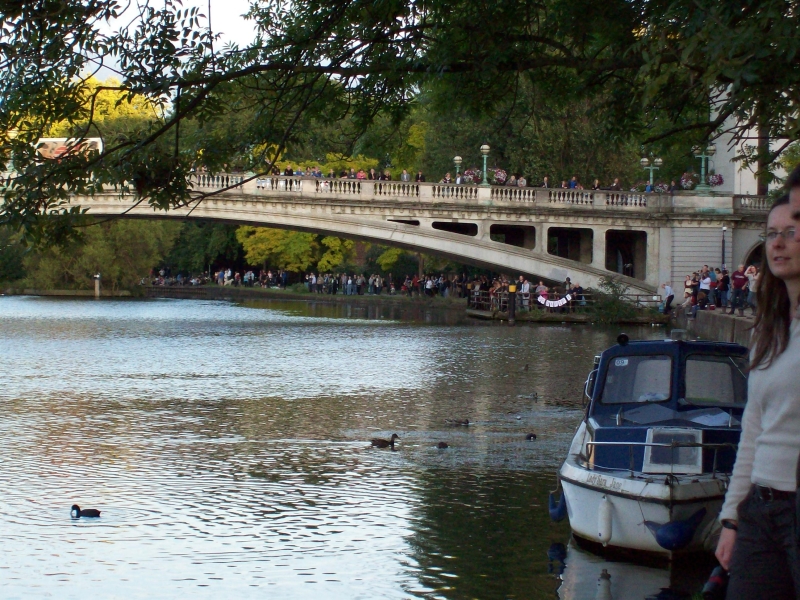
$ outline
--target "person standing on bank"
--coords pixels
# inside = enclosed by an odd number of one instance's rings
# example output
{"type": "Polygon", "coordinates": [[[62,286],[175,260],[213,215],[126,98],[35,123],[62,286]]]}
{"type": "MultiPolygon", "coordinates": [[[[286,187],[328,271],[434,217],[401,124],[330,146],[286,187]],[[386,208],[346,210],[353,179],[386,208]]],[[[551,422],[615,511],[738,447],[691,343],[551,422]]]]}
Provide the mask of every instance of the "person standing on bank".
{"type": "Polygon", "coordinates": [[[664,290],[664,296],[665,300],[664,305],[664,314],[670,314],[672,309],[671,305],[674,299],[674,292],[671,287],[669,282],[666,282],[661,286],[664,290]]]}
{"type": "Polygon", "coordinates": [[[730,572],[727,600],[800,599],[800,559],[796,534],[796,474],[800,449],[800,395],[798,391],[798,374],[800,370],[800,320],[796,316],[800,294],[800,238],[795,238],[796,224],[787,195],[775,202],[768,215],[764,251],[766,259],[758,290],[757,311],[752,334],[747,403],[742,420],[742,430],[736,461],[720,516],[722,529],[716,555],[722,567],[730,572]]]}
{"type": "Polygon", "coordinates": [[[744,289],[748,282],[748,280],[744,272],[744,264],[739,264],[737,270],[732,273],[730,277],[730,281],[732,289],[731,302],[731,308],[728,314],[733,315],[736,309],[739,311],[739,316],[744,316],[743,311],[745,299],[744,289]]]}

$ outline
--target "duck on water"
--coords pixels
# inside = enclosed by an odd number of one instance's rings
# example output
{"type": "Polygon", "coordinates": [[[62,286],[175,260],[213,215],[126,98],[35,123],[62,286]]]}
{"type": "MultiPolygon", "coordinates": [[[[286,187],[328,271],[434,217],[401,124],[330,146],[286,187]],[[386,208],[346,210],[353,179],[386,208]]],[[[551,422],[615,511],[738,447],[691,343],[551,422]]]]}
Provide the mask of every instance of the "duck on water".
{"type": "Polygon", "coordinates": [[[388,440],[381,438],[374,438],[371,440],[371,444],[373,447],[384,448],[390,447],[394,450],[395,440],[401,439],[399,437],[396,433],[392,434],[391,438],[388,440]]]}

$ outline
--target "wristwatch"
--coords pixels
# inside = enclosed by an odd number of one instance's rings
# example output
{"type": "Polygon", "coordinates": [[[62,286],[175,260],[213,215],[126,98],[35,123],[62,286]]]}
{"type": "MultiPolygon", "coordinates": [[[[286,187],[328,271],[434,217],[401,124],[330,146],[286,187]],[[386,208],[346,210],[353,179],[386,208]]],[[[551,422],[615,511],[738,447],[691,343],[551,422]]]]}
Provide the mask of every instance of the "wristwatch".
{"type": "Polygon", "coordinates": [[[722,519],[720,522],[723,528],[729,529],[734,531],[738,531],[738,522],[730,519],[722,519]]]}

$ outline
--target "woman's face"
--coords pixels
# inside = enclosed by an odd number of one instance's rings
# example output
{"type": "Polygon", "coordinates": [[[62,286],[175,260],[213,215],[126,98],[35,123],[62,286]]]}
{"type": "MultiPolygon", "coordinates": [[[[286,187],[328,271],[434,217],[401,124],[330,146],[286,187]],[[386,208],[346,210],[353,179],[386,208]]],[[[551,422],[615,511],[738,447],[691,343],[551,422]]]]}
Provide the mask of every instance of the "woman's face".
{"type": "MultiPolygon", "coordinates": [[[[766,242],[766,253],[769,266],[774,275],[785,282],[791,280],[800,280],[800,240],[796,239],[788,240],[781,236],[777,236],[775,240],[766,242]]],[[[776,207],[769,214],[767,225],[767,233],[772,231],[783,232],[790,228],[794,228],[796,223],[792,217],[792,208],[789,204],[776,207]]]]}

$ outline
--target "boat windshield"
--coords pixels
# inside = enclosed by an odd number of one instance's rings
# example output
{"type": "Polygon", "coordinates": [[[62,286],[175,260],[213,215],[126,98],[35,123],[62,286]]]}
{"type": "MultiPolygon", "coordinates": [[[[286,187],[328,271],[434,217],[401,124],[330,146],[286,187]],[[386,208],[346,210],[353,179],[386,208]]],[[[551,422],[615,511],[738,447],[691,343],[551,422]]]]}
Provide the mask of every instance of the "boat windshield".
{"type": "Polygon", "coordinates": [[[685,384],[685,399],[680,400],[681,404],[706,407],[711,406],[744,406],[747,398],[747,361],[745,356],[729,356],[693,354],[686,357],[685,384]]]}
{"type": "Polygon", "coordinates": [[[601,403],[606,404],[659,402],[671,399],[672,358],[668,355],[637,355],[624,357],[616,357],[610,360],[602,392],[601,403]]]}

